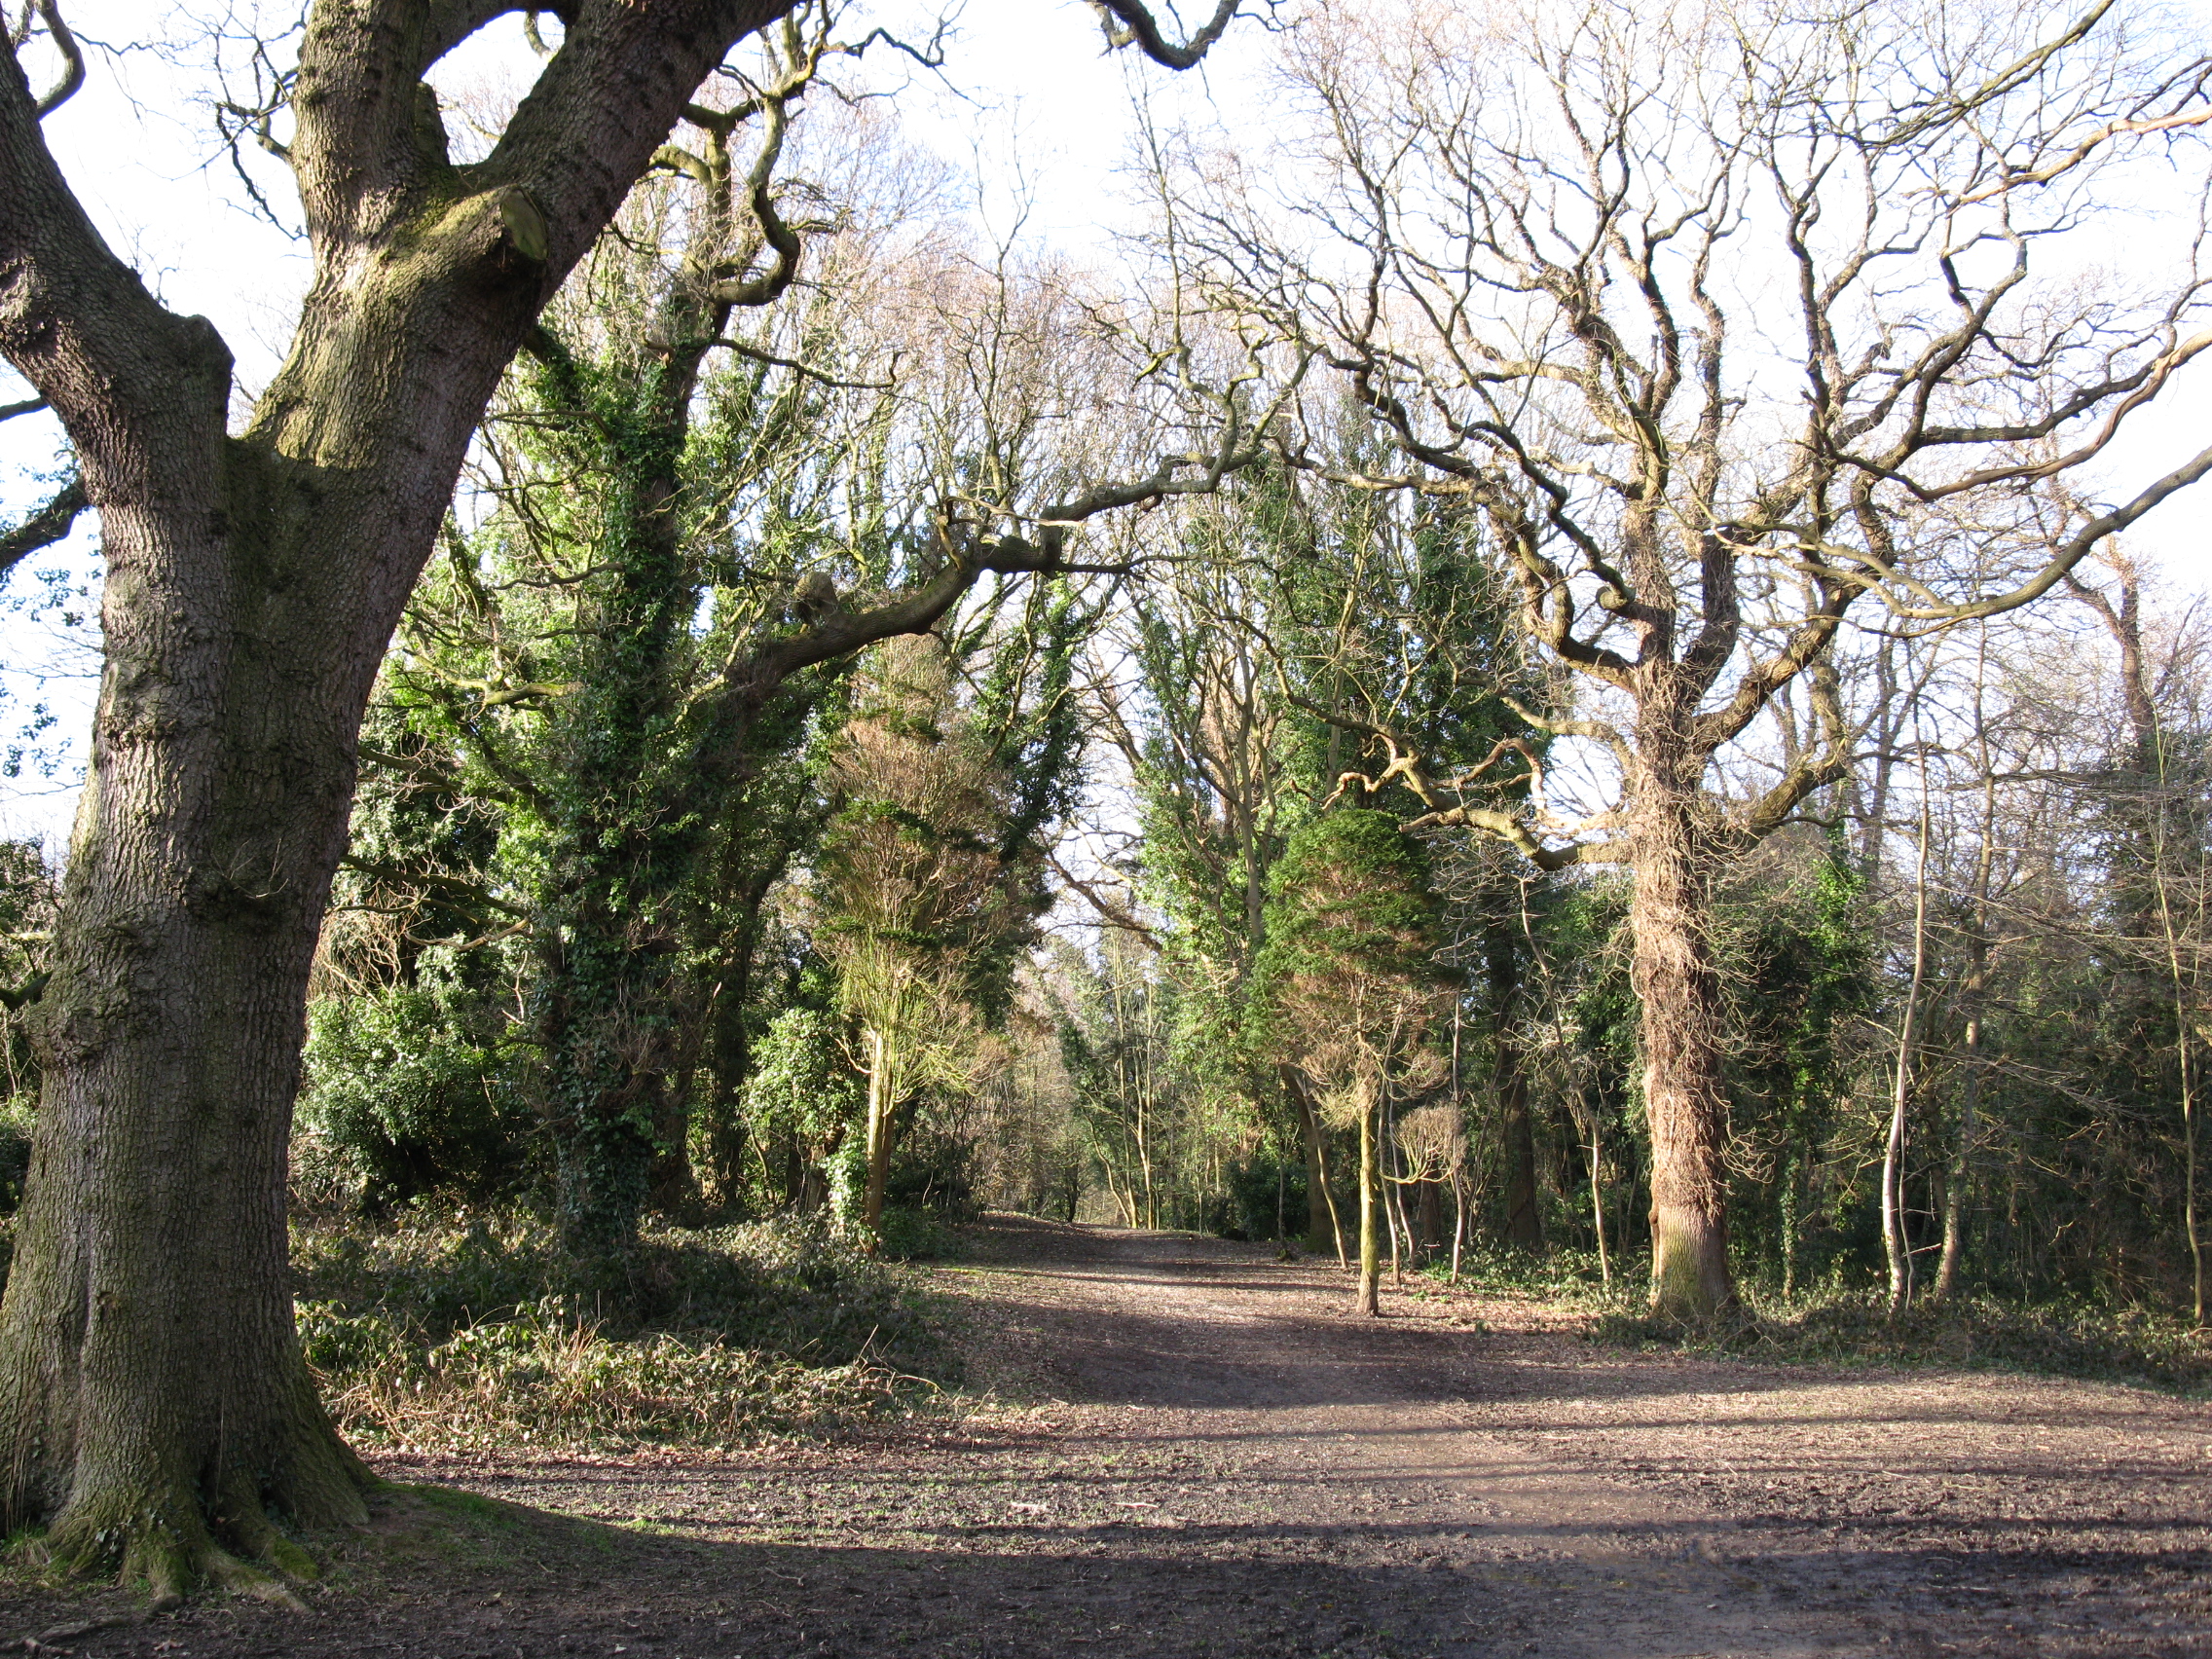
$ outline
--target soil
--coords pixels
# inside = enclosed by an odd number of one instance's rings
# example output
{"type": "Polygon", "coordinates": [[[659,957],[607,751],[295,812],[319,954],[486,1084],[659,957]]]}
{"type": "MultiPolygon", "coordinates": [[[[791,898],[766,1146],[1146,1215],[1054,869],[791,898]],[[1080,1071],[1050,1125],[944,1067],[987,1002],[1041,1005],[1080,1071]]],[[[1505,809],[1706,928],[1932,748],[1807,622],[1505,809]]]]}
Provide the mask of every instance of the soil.
{"type": "Polygon", "coordinates": [[[1984,1373],[1774,1367],[1597,1346],[1567,1317],[1519,1298],[1389,1293],[1381,1320],[1358,1320],[1335,1266],[1202,1238],[996,1218],[975,1234],[976,1256],[930,1274],[956,1302],[979,1401],[863,1439],[706,1458],[381,1460],[395,1488],[366,1536],[323,1545],[333,1568],[299,1612],[219,1598],[150,1617],[116,1592],[67,1598],[17,1582],[0,1602],[0,1636],[30,1651],[112,1655],[693,1656],[851,1656],[1418,1659],[1448,1656],[2212,1655],[2212,1413],[2202,1404],[2114,1385],[1984,1373]]]}

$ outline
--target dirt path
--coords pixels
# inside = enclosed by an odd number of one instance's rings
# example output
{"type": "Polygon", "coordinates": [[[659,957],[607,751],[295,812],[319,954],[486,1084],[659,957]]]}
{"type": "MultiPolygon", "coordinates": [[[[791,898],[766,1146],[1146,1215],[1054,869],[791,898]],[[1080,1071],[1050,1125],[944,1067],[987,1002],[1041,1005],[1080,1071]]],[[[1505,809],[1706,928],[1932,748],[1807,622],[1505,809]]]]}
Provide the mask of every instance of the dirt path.
{"type": "MultiPolygon", "coordinates": [[[[1837,1654],[2212,1655],[2212,1412],[2125,1388],[1975,1374],[1822,1373],[1597,1348],[1525,1303],[1390,1299],[1382,1322],[1349,1319],[1336,1272],[1209,1240],[1002,1220],[981,1234],[981,1259],[936,1274],[967,1303],[977,1378],[1008,1403],[869,1444],[765,1453],[727,1463],[550,1460],[464,1465],[393,1459],[387,1472],[449,1490],[397,1502],[299,1615],[215,1603],[155,1620],[50,1640],[84,1654],[777,1655],[1124,1656],[1552,1656],[1556,1659],[1837,1654]]],[[[0,1638],[125,1607],[109,1599],[73,1613],[43,1598],[0,1609],[0,1638]]]]}

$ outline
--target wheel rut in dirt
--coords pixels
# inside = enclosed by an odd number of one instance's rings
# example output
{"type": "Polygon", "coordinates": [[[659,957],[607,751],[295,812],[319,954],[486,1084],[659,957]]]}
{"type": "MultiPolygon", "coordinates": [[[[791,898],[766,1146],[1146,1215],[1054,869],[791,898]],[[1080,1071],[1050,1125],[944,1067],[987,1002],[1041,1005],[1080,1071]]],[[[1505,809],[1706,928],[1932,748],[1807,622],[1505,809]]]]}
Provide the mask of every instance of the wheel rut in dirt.
{"type": "MultiPolygon", "coordinates": [[[[983,1405],[860,1442],[768,1450],[730,1459],[387,1458],[385,1472],[430,1488],[393,1500],[303,1616],[218,1602],[69,1640],[83,1654],[369,1654],[934,1655],[985,1659],[1069,1654],[1378,1659],[1538,1654],[1576,1659],[1865,1654],[2202,1655],[2212,1627],[2211,1427],[2202,1406],[2115,1386],[1990,1375],[1814,1371],[1625,1351],[1581,1341],[1570,1321],[1530,1301],[1392,1292],[1380,1321],[1350,1315],[1347,1280],[1332,1266],[1196,1237],[995,1218],[976,1231],[974,1258],[934,1272],[958,1308],[983,1405]]],[[[11,1611],[24,1632],[83,1613],[29,1602],[11,1611]]]]}

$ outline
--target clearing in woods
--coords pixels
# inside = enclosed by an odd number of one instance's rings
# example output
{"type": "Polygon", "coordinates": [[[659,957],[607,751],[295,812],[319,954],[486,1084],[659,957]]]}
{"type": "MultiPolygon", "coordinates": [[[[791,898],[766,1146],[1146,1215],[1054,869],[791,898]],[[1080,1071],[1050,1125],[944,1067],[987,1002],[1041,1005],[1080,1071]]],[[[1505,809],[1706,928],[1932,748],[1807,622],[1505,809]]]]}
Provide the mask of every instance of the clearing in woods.
{"type": "Polygon", "coordinates": [[[2118,1386],[1992,1374],[1785,1369],[1599,1347],[1529,1301],[1390,1295],[1382,1321],[1349,1318],[1339,1272],[1211,1239],[996,1218],[976,1233],[977,1257],[934,1275],[966,1303],[973,1374],[998,1401],[866,1440],[721,1458],[382,1460],[387,1474],[430,1488],[397,1495],[300,1613],[213,1599],[148,1620],[116,1595],[67,1601],[18,1591],[1,1633],[83,1654],[820,1656],[1366,1656],[2078,1655],[2212,1654],[2212,1417],[2202,1405],[2118,1386]]]}

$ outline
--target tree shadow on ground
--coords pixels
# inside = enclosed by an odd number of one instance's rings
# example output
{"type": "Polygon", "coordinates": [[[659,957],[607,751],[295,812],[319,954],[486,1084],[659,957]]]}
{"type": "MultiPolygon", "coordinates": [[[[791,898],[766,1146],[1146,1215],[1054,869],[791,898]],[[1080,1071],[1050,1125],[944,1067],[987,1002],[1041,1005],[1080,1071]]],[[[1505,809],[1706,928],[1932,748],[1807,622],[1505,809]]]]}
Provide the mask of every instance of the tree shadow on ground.
{"type": "Polygon", "coordinates": [[[115,1593],[69,1597],[15,1581],[0,1602],[0,1637],[114,1616],[128,1621],[57,1640],[85,1656],[337,1656],[626,1654],[720,1659],[741,1655],[1035,1659],[1084,1652],[1136,1659],[1339,1655],[1346,1659],[1443,1659],[1531,1652],[1570,1659],[1668,1655],[1801,1653],[1806,1616],[1838,1638],[1832,1651],[1913,1651],[1939,1632],[1950,1650],[2009,1653],[2008,1633],[2038,1609],[2036,1653],[2195,1653],[2194,1637],[2073,1597],[2070,1635],[2042,1606],[2046,1579],[2201,1573],[2212,1561],[2201,1549],[2157,1558],[1918,1550],[1716,1563],[1696,1535],[1647,1538],[1641,1567],[1533,1554],[1510,1562],[1467,1564],[1453,1534],[1416,1525],[1309,1528],[1265,1522],[1194,1528],[1158,1540],[1039,1526],[967,1529],[910,1548],[703,1537],[673,1524],[610,1526],[449,1490],[400,1487],[385,1495],[368,1534],[325,1543],[332,1569],[303,1614],[215,1599],[149,1619],[115,1593]]]}

